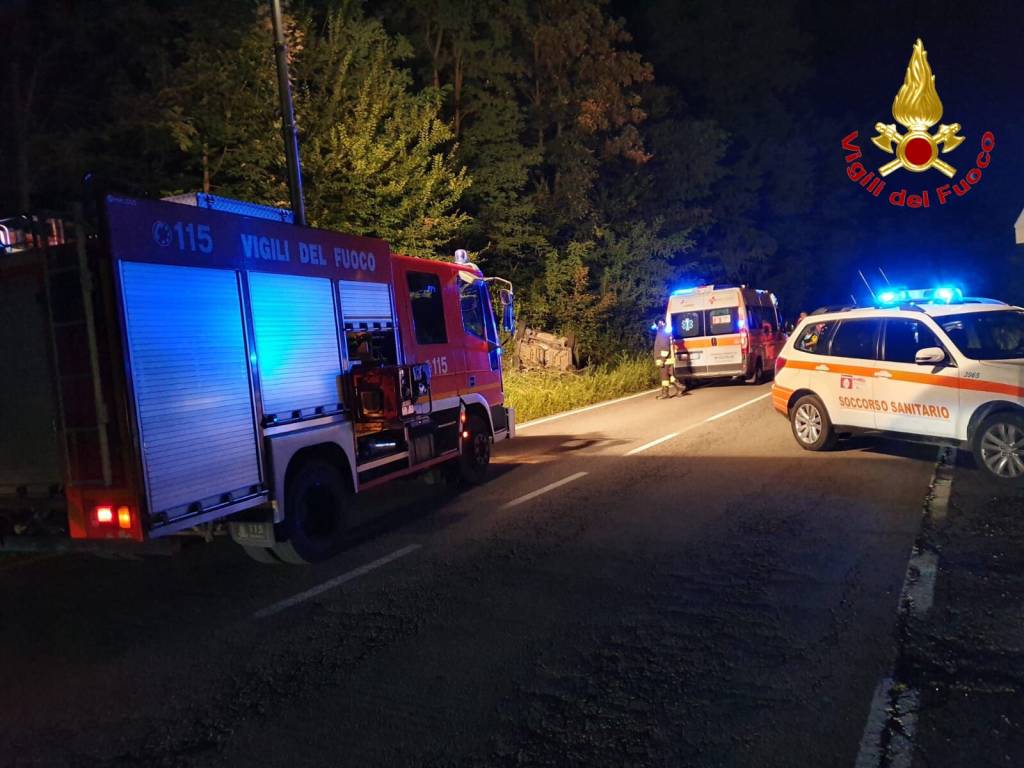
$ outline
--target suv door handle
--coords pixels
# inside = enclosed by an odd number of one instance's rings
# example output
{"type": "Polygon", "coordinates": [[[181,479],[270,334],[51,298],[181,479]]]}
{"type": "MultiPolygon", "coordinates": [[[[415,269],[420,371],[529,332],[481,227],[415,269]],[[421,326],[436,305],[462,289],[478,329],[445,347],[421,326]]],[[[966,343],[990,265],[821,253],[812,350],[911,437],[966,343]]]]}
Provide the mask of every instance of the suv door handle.
{"type": "Polygon", "coordinates": [[[879,370],[874,373],[874,377],[883,378],[892,379],[892,373],[886,370],[879,370]]]}
{"type": "Polygon", "coordinates": [[[830,367],[824,364],[819,364],[821,365],[816,366],[815,370],[818,371],[826,372],[830,371],[830,367]]]}

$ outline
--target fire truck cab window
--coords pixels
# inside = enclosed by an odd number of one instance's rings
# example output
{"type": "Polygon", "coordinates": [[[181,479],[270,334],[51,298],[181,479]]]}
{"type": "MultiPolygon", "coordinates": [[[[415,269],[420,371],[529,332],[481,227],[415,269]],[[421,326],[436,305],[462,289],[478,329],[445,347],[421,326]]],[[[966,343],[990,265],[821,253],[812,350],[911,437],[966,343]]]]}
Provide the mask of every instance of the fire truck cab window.
{"type": "Polygon", "coordinates": [[[407,277],[415,334],[417,343],[423,345],[447,343],[442,292],[439,278],[435,274],[416,272],[409,272],[407,277]]]}
{"type": "Polygon", "coordinates": [[[466,332],[481,339],[485,338],[485,315],[482,291],[486,287],[483,282],[476,280],[470,283],[460,280],[460,302],[463,325],[466,332]]]}

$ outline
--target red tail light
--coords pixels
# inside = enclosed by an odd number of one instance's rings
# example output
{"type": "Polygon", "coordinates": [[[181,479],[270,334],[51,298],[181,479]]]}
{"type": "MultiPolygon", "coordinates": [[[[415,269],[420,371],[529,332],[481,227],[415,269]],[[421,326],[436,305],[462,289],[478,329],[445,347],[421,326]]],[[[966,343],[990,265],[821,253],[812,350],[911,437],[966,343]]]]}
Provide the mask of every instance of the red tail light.
{"type": "Polygon", "coordinates": [[[742,329],[740,332],[741,337],[740,341],[741,349],[744,350],[748,349],[749,345],[749,333],[747,329],[742,329]]]}
{"type": "Polygon", "coordinates": [[[782,356],[776,358],[774,370],[776,377],[785,366],[788,361],[782,356]]]}
{"type": "Polygon", "coordinates": [[[103,527],[112,526],[116,524],[119,529],[128,530],[132,528],[133,519],[130,506],[124,505],[120,505],[116,509],[112,506],[106,505],[103,505],[94,507],[92,521],[93,525],[103,527]]]}
{"type": "Polygon", "coordinates": [[[94,509],[94,522],[99,525],[108,525],[112,523],[114,519],[113,508],[109,506],[99,506],[94,509]]]}

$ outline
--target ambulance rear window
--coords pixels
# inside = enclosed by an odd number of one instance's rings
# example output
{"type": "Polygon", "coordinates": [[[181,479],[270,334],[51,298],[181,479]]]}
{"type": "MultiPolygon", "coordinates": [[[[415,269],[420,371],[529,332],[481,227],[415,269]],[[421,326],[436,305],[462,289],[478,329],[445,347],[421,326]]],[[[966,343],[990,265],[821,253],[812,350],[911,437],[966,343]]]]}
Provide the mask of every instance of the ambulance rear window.
{"type": "Polygon", "coordinates": [[[672,314],[672,333],[674,338],[680,339],[691,338],[703,335],[703,313],[699,311],[691,311],[687,312],[678,312],[672,314]]]}
{"type": "Polygon", "coordinates": [[[707,335],[717,335],[737,333],[739,329],[737,324],[738,318],[738,308],[734,307],[726,307],[722,308],[711,309],[706,311],[707,319],[707,335]]]}

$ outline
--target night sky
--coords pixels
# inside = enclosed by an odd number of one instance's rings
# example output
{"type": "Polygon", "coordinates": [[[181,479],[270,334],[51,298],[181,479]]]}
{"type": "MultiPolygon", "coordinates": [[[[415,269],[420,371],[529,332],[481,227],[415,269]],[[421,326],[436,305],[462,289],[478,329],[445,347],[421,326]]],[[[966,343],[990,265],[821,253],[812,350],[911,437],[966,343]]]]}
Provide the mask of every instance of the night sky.
{"type": "MultiPolygon", "coordinates": [[[[808,28],[814,36],[814,56],[819,68],[814,85],[824,116],[835,117],[861,133],[860,143],[866,158],[884,162],[890,158],[869,143],[874,121],[891,122],[890,105],[902,80],[914,39],[923,39],[944,108],[942,122],[961,122],[966,142],[944,157],[957,167],[956,181],[973,165],[982,132],[991,130],[997,138],[992,160],[978,185],[962,198],[949,199],[945,206],[914,210],[894,208],[880,199],[871,199],[859,217],[869,235],[866,249],[855,256],[867,269],[877,262],[896,280],[961,279],[969,292],[1000,297],[1005,293],[1002,286],[1021,261],[1014,262],[1013,224],[1024,205],[1021,181],[1024,168],[1024,116],[1021,99],[1024,74],[1024,7],[1019,3],[958,3],[946,1],[884,4],[836,5],[826,12],[808,13],[808,28]]],[[[886,193],[903,185],[912,191],[946,181],[935,170],[917,174],[899,171],[891,175],[886,193]]],[[[837,150],[833,173],[852,205],[864,194],[844,177],[843,153],[837,150]]]]}
{"type": "MultiPolygon", "coordinates": [[[[1024,4],[1013,2],[977,3],[936,0],[929,2],[799,3],[792,17],[801,50],[796,55],[811,71],[793,98],[810,109],[817,118],[792,125],[823,153],[813,184],[835,194],[834,203],[851,211],[854,220],[828,247],[839,250],[828,261],[846,265],[818,293],[822,301],[845,302],[853,292],[861,302],[869,296],[855,269],[861,267],[873,283],[882,281],[877,268],[882,267],[893,282],[914,286],[949,280],[961,283],[968,293],[1024,301],[1024,284],[1019,276],[1024,246],[1014,246],[1013,225],[1024,204],[1021,186],[1024,155],[1024,4]],[[917,37],[923,40],[944,109],[941,123],[960,122],[966,142],[943,158],[957,168],[956,181],[973,166],[983,131],[993,131],[997,141],[992,160],[978,185],[962,198],[952,197],[945,205],[922,209],[893,208],[883,197],[904,186],[912,193],[949,181],[935,169],[917,174],[900,169],[889,176],[882,197],[872,198],[847,178],[841,138],[856,129],[865,165],[872,170],[893,158],[870,144],[875,122],[893,123],[891,109],[917,37]]],[[[732,14],[764,13],[764,4],[727,3],[732,14]]],[[[642,51],[657,32],[632,23],[642,51]]],[[[638,15],[635,5],[623,3],[615,8],[632,22],[638,15]]],[[[655,59],[656,77],[664,78],[666,68],[655,59]]],[[[721,51],[726,62],[738,52],[721,51]]]]}

